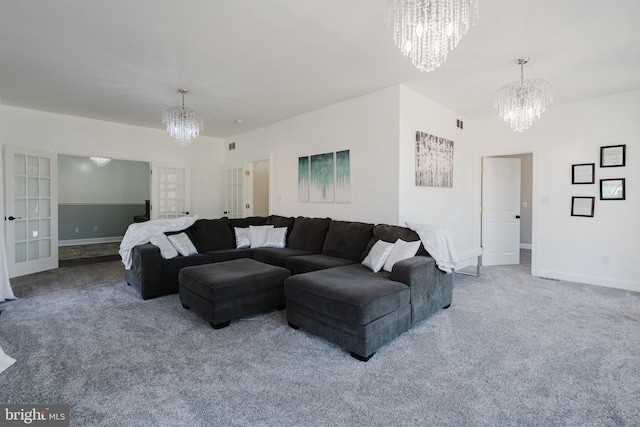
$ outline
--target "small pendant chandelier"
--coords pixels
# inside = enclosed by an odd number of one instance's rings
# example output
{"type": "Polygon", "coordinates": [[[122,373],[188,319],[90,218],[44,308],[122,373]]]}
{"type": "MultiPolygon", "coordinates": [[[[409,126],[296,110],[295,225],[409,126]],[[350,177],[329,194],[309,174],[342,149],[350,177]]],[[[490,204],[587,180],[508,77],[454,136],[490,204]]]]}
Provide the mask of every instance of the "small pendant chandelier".
{"type": "Polygon", "coordinates": [[[396,44],[405,56],[409,57],[411,61],[420,71],[429,72],[434,70],[446,61],[448,52],[457,46],[461,39],[475,23],[478,16],[478,0],[389,0],[387,15],[387,24],[393,32],[393,37],[396,44]]]}
{"type": "Polygon", "coordinates": [[[188,90],[184,89],[178,89],[178,92],[182,94],[182,105],[169,107],[163,111],[163,123],[167,126],[167,130],[176,141],[180,147],[185,147],[191,143],[191,140],[196,138],[203,129],[203,119],[201,115],[194,110],[184,106],[184,97],[188,90]]]}
{"type": "Polygon", "coordinates": [[[93,163],[99,167],[103,167],[108,164],[111,160],[111,158],[103,157],[90,157],[90,159],[93,163]]]}
{"type": "Polygon", "coordinates": [[[529,58],[518,58],[515,62],[521,66],[521,80],[510,83],[502,87],[496,92],[494,105],[498,110],[499,114],[515,131],[520,132],[528,128],[532,125],[534,120],[539,118],[549,104],[553,101],[551,92],[552,86],[548,81],[540,79],[530,79],[524,80],[523,73],[524,65],[528,62],[529,58]]]}

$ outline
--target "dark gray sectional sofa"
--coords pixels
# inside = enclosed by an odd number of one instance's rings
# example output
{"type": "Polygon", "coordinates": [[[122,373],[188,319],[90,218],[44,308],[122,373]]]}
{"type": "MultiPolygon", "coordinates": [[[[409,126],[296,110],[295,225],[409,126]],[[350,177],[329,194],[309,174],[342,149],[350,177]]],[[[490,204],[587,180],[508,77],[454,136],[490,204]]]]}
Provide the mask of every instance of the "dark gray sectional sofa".
{"type": "Polygon", "coordinates": [[[286,314],[289,325],[318,335],[350,351],[351,355],[361,360],[367,360],[382,346],[437,311],[451,305],[453,282],[453,276],[440,271],[422,245],[415,257],[396,262],[391,273],[383,271],[376,273],[360,263],[378,239],[393,243],[399,238],[406,241],[418,241],[418,235],[408,228],[390,225],[332,220],[328,218],[286,217],[272,215],[267,217],[200,219],[185,231],[198,250],[198,254],[167,259],[162,259],[159,247],[149,244],[138,245],[132,249],[132,267],[125,273],[127,282],[138,291],[143,299],[147,299],[178,292],[178,273],[182,267],[247,258],[288,269],[292,274],[285,282],[286,314]],[[288,228],[286,248],[258,248],[236,249],[234,228],[268,224],[288,228]]]}

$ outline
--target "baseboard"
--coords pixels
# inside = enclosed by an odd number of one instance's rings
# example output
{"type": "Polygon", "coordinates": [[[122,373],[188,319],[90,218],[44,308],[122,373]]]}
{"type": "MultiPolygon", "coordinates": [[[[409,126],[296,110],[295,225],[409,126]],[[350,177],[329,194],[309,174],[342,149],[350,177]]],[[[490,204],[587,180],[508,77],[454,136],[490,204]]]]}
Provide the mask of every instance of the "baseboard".
{"type": "Polygon", "coordinates": [[[614,288],[638,292],[640,292],[640,282],[636,282],[623,280],[617,280],[608,278],[600,277],[569,274],[561,272],[545,270],[537,270],[536,272],[532,271],[532,275],[540,277],[585,284],[606,287],[614,288]]]}
{"type": "Polygon", "coordinates": [[[58,246],[67,246],[86,245],[91,244],[110,243],[114,243],[118,242],[118,243],[122,241],[123,236],[117,236],[113,237],[109,237],[86,239],[80,239],[64,240],[58,241],[58,246]]]}

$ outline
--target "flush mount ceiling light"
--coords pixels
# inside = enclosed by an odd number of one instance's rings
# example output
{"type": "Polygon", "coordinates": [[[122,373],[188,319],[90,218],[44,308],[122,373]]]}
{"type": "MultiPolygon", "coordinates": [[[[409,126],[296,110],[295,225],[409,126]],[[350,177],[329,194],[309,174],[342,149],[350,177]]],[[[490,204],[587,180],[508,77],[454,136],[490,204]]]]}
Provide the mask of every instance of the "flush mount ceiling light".
{"type": "Polygon", "coordinates": [[[523,73],[524,65],[528,62],[529,58],[518,58],[515,62],[521,66],[521,80],[507,84],[499,89],[496,94],[494,106],[498,109],[499,115],[516,131],[521,132],[530,127],[535,119],[539,118],[549,104],[553,102],[551,90],[552,86],[548,81],[540,79],[530,79],[524,80],[523,73]]]}
{"type": "Polygon", "coordinates": [[[181,147],[185,147],[190,144],[191,140],[196,138],[203,129],[203,119],[201,115],[194,110],[184,106],[184,97],[188,90],[184,89],[178,89],[178,92],[182,94],[182,105],[169,107],[163,111],[163,123],[167,126],[167,130],[181,147]]]}
{"type": "Polygon", "coordinates": [[[440,66],[446,60],[448,52],[457,46],[461,39],[474,24],[478,16],[478,0],[390,0],[388,4],[387,19],[387,25],[392,29],[394,41],[404,55],[410,58],[412,62],[420,71],[429,72],[440,66]]]}
{"type": "Polygon", "coordinates": [[[90,160],[95,164],[100,167],[103,167],[111,161],[111,158],[101,157],[90,157],[90,160]]]}

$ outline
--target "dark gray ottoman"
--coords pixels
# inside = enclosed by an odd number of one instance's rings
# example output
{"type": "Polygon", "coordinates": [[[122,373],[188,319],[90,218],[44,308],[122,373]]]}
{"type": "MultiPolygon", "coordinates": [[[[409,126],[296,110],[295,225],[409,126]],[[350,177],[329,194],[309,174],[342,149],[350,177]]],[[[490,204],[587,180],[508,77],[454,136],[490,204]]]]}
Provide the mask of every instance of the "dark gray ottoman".
{"type": "Polygon", "coordinates": [[[283,309],[285,305],[284,289],[283,284],[285,279],[289,277],[291,273],[287,269],[266,264],[247,258],[183,268],[179,274],[179,296],[183,307],[192,309],[195,313],[211,323],[216,330],[228,326],[230,321],[244,316],[274,309],[283,309]]]}

